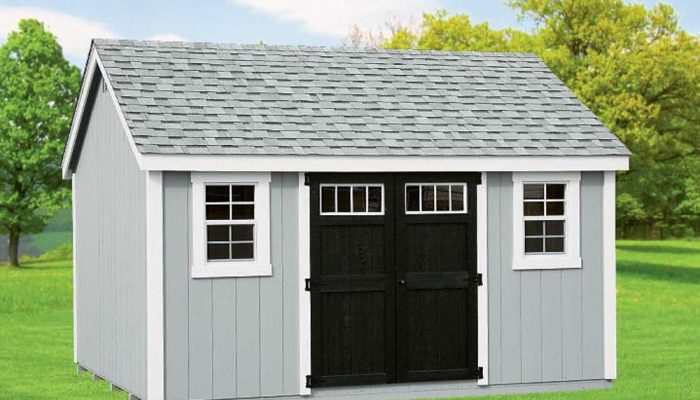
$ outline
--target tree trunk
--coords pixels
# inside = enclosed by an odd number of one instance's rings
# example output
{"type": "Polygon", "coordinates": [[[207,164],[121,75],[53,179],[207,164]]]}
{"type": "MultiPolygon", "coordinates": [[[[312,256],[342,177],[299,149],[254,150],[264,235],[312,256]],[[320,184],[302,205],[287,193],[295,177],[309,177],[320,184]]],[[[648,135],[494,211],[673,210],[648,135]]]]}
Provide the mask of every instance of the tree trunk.
{"type": "Polygon", "coordinates": [[[8,256],[10,266],[15,267],[19,267],[19,250],[18,252],[20,233],[18,229],[10,229],[9,235],[8,256]]]}

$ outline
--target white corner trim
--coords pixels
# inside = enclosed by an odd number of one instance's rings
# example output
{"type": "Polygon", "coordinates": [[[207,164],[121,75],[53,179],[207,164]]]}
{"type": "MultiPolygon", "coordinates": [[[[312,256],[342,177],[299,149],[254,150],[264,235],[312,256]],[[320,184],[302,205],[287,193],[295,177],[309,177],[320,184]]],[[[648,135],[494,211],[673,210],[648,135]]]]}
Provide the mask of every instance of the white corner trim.
{"type": "Polygon", "coordinates": [[[478,365],[483,367],[483,378],[476,381],[478,385],[488,385],[489,381],[489,368],[488,361],[489,357],[488,328],[488,237],[487,178],[487,173],[481,173],[481,184],[477,186],[477,218],[477,272],[482,274],[482,279],[483,285],[478,288],[477,296],[478,344],[478,365]]]}
{"type": "Polygon", "coordinates": [[[84,116],[85,107],[87,102],[95,71],[99,69],[102,79],[108,90],[112,102],[115,108],[123,130],[140,170],[145,170],[144,165],[143,156],[137,149],[134,140],[122,109],[119,103],[112,85],[96,49],[93,46],[90,51],[84,77],[80,91],[74,117],[72,121],[66,146],[63,156],[61,164],[63,179],[68,179],[73,171],[69,171],[70,161],[72,158],[80,125],[84,116]]]}
{"type": "Polygon", "coordinates": [[[616,188],[616,173],[608,170],[604,174],[603,197],[603,274],[604,330],[604,377],[609,380],[616,379],[617,375],[616,362],[617,358],[616,333],[616,255],[615,240],[616,230],[615,226],[616,188]]]}
{"type": "Polygon", "coordinates": [[[147,391],[149,400],[164,400],[164,304],[163,259],[163,173],[159,171],[151,171],[147,174],[146,189],[147,254],[146,272],[147,286],[147,391]]]}
{"type": "Polygon", "coordinates": [[[512,270],[529,270],[581,268],[580,243],[580,172],[513,172],[513,261],[512,270]],[[566,183],[565,204],[565,254],[532,254],[526,255],[524,249],[523,184],[528,182],[537,183],[566,183]]]}
{"type": "Polygon", "coordinates": [[[191,274],[192,278],[252,277],[272,276],[272,269],[270,257],[270,194],[269,187],[271,179],[271,172],[243,172],[239,173],[227,172],[216,172],[212,173],[191,173],[192,191],[192,257],[191,274]],[[224,261],[208,262],[206,254],[206,239],[205,198],[204,187],[206,183],[236,184],[241,183],[255,185],[255,245],[255,261],[224,261]]]}
{"type": "Polygon", "coordinates": [[[72,258],[73,262],[72,266],[73,290],[73,359],[76,364],[78,361],[78,316],[77,273],[77,250],[76,229],[77,225],[76,216],[76,202],[75,179],[75,175],[74,172],[71,176],[71,185],[72,189],[71,193],[72,201],[72,222],[73,226],[72,235],[72,247],[73,245],[72,258]]]}
{"type": "Polygon", "coordinates": [[[299,380],[300,395],[307,396],[311,394],[311,390],[306,387],[306,375],[311,375],[311,311],[310,294],[305,289],[305,279],[310,277],[310,188],[305,183],[305,173],[299,173],[298,202],[298,246],[299,280],[298,284],[299,302],[299,380]]]}
{"type": "Polygon", "coordinates": [[[445,172],[455,171],[459,172],[472,171],[482,172],[497,171],[583,171],[628,170],[628,156],[443,156],[304,156],[270,155],[167,155],[146,154],[142,155],[143,163],[141,169],[152,170],[185,171],[263,171],[296,172],[302,170],[308,172],[445,172]]]}

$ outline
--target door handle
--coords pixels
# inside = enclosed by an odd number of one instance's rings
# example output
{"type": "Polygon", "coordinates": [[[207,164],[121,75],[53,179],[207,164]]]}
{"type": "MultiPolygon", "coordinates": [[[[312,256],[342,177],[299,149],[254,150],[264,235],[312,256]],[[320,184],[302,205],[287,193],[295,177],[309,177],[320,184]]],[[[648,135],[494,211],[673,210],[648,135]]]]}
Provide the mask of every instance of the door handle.
{"type": "Polygon", "coordinates": [[[405,285],[406,283],[406,281],[402,279],[398,281],[399,285],[405,285]]]}

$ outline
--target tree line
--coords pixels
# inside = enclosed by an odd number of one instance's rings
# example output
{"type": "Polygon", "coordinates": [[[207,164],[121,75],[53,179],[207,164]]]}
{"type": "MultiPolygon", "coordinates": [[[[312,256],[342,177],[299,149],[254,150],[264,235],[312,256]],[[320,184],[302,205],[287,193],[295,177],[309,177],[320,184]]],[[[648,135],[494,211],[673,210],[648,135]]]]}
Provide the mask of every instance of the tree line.
{"type": "Polygon", "coordinates": [[[419,30],[393,24],[388,37],[361,31],[354,26],[346,40],[349,45],[372,45],[395,49],[428,49],[432,50],[529,52],[537,54],[552,70],[605,125],[624,142],[631,152],[630,171],[618,174],[617,201],[618,237],[645,238],[690,237],[700,234],[700,43],[697,35],[690,34],[680,27],[677,16],[672,7],[661,4],[649,9],[642,5],[625,3],[621,0],[511,0],[507,3],[523,17],[535,21],[535,27],[530,33],[514,29],[492,29],[487,22],[474,24],[467,14],[450,15],[447,11],[424,14],[419,30]]]}

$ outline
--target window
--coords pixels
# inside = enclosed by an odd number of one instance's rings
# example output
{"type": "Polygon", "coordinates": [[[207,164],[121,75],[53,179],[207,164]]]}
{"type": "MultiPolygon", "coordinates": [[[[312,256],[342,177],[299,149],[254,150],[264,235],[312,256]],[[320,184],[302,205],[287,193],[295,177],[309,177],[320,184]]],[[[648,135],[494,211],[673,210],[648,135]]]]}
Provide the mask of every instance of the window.
{"type": "Polygon", "coordinates": [[[192,173],[192,197],[193,257],[192,274],[194,278],[219,277],[265,276],[271,274],[269,247],[270,234],[269,219],[269,191],[270,173],[192,173]]]}
{"type": "Polygon", "coordinates": [[[524,236],[524,241],[525,254],[564,253],[564,241],[565,237],[564,230],[565,222],[564,211],[565,207],[564,198],[566,183],[552,183],[546,184],[538,183],[536,184],[523,184],[524,236]]]}
{"type": "Polygon", "coordinates": [[[409,183],[405,185],[405,194],[406,214],[431,214],[454,213],[467,213],[466,183],[409,183]]]}
{"type": "Polygon", "coordinates": [[[580,268],[579,219],[579,191],[580,173],[513,173],[514,231],[513,240],[514,244],[513,269],[523,269],[580,268]]]}
{"type": "Polygon", "coordinates": [[[205,206],[207,230],[207,261],[226,260],[255,260],[255,185],[233,184],[234,185],[205,184],[205,206]]]}
{"type": "Polygon", "coordinates": [[[384,212],[384,186],[381,184],[321,184],[320,187],[321,194],[320,199],[320,205],[321,215],[382,215],[384,212]]]}

